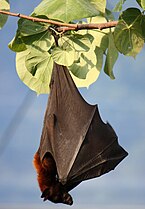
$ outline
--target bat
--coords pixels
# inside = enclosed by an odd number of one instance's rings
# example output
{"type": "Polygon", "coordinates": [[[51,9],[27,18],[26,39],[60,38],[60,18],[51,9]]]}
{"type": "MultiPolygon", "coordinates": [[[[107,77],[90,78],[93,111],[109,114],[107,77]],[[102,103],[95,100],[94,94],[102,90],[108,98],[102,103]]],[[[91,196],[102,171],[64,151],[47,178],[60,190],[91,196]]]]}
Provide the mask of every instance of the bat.
{"type": "Polygon", "coordinates": [[[49,89],[51,89],[47,105],[39,148],[34,157],[34,165],[36,169],[39,186],[42,193],[41,197],[45,200],[49,200],[55,203],[63,203],[69,205],[73,205],[73,200],[69,192],[74,188],[79,185],[82,181],[98,177],[114,169],[128,154],[119,144],[117,135],[109,123],[104,123],[101,118],[98,108],[98,105],[91,105],[86,102],[80,94],[67,68],[58,64],[54,63],[53,71],[49,89]]]}

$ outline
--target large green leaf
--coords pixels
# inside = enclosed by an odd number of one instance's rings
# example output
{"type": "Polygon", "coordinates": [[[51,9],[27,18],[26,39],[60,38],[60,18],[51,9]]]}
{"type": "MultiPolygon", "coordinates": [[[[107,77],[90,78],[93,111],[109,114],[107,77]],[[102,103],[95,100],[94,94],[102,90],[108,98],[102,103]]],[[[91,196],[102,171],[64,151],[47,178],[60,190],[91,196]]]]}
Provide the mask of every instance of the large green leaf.
{"type": "Polygon", "coordinates": [[[25,50],[30,47],[30,48],[34,48],[41,51],[48,51],[54,43],[54,38],[47,29],[46,31],[36,34],[37,35],[23,36],[19,33],[21,32],[17,32],[16,35],[8,45],[10,49],[16,52],[20,52],[25,50]]]}
{"type": "MultiPolygon", "coordinates": [[[[36,50],[33,49],[29,50],[29,49],[22,52],[18,53],[17,52],[16,60],[16,64],[17,72],[21,80],[30,88],[38,93],[38,94],[43,93],[49,93],[49,85],[52,71],[53,61],[50,54],[47,52],[43,52],[36,50]]],[[[97,80],[98,76],[99,76],[103,61],[103,52],[99,47],[95,47],[92,45],[91,49],[87,52],[80,53],[80,59],[78,63],[75,63],[68,68],[72,70],[71,74],[74,81],[78,87],[87,87],[97,80]]],[[[69,55],[70,56],[68,60],[70,61],[73,57],[69,55]]],[[[61,53],[60,59],[63,59],[61,58],[62,54],[61,53]]],[[[63,63],[58,63],[61,64],[63,63]]]]}
{"type": "Polygon", "coordinates": [[[35,8],[34,13],[36,15],[44,15],[51,19],[54,19],[59,20],[65,22],[69,22],[71,21],[89,17],[96,16],[99,14],[98,10],[96,9],[100,9],[100,6],[97,7],[97,1],[99,5],[102,3],[104,9],[104,7],[103,0],[98,0],[94,1],[88,0],[49,0],[44,0],[35,8]],[[96,2],[95,5],[94,7],[94,2],[96,2]]]}
{"type": "Polygon", "coordinates": [[[129,55],[135,57],[141,50],[143,48],[144,42],[142,35],[142,31],[140,34],[141,29],[139,25],[137,25],[134,27],[128,27],[125,23],[121,21],[117,26],[115,29],[114,34],[114,38],[115,44],[120,53],[123,53],[125,55],[129,55]]]}
{"type": "MultiPolygon", "coordinates": [[[[37,52],[34,54],[28,50],[24,51],[16,54],[16,66],[17,72],[21,80],[31,89],[35,91],[39,94],[45,93],[49,93],[50,92],[49,85],[51,77],[53,65],[53,63],[52,59],[50,55],[46,53],[37,52]],[[34,70],[34,65],[37,69],[34,70]]],[[[97,61],[96,66],[95,66],[88,71],[87,67],[86,70],[86,74],[84,74],[84,76],[85,77],[81,79],[77,77],[77,76],[81,77],[77,73],[80,73],[82,68],[77,69],[80,71],[76,71],[76,77],[72,72],[70,72],[75,83],[76,83],[77,87],[87,87],[97,80],[98,76],[99,76],[102,65],[103,56],[103,52],[98,48],[95,52],[97,57],[97,61]]],[[[83,74],[84,72],[84,70],[83,69],[83,74]]]]}
{"type": "Polygon", "coordinates": [[[29,52],[30,53],[29,49],[24,51],[16,54],[16,66],[17,72],[21,80],[31,89],[37,92],[37,94],[49,93],[50,92],[49,83],[50,83],[53,66],[53,61],[50,54],[47,52],[34,52],[33,56],[31,51],[31,60],[30,58],[29,52]],[[37,70],[34,75],[33,77],[32,73],[33,75],[32,71],[33,67],[32,63],[36,66],[37,70]],[[38,64],[38,60],[39,58],[39,62],[38,64]],[[28,70],[27,68],[28,66],[28,70]]]}
{"type": "Polygon", "coordinates": [[[114,34],[114,38],[115,44],[120,53],[123,53],[125,55],[129,53],[129,51],[133,50],[132,49],[132,45],[130,37],[130,27],[129,29],[125,22],[121,21],[122,22],[119,22],[115,29],[114,34]]]}
{"type": "Polygon", "coordinates": [[[138,23],[139,23],[141,16],[142,15],[140,10],[136,8],[129,8],[124,11],[123,12],[119,18],[121,20],[123,20],[128,26],[132,25],[131,26],[137,22],[138,23]]]}
{"type": "Polygon", "coordinates": [[[9,44],[10,45],[8,45],[10,49],[16,52],[20,52],[26,50],[28,46],[34,47],[44,51],[46,50],[45,48],[49,49],[53,43],[54,42],[54,38],[53,37],[50,33],[48,29],[48,25],[36,22],[33,22],[29,20],[24,19],[20,19],[18,22],[18,28],[15,36],[9,44]]]}
{"type": "Polygon", "coordinates": [[[132,9],[128,9],[124,12],[123,13],[120,19],[121,19],[117,26],[116,27],[114,33],[114,38],[115,44],[120,53],[122,53],[125,55],[133,56],[134,57],[140,52],[143,47],[144,43],[142,25],[142,16],[139,10],[134,8],[132,9]]]}
{"type": "MultiPolygon", "coordinates": [[[[10,7],[9,0],[0,0],[0,10],[9,11],[10,9],[10,7]]],[[[8,16],[6,15],[0,14],[0,29],[3,27],[7,20],[8,16]]]]}
{"type": "Polygon", "coordinates": [[[26,36],[35,35],[45,31],[48,30],[48,24],[41,23],[37,22],[35,22],[25,19],[20,19],[18,22],[18,30],[22,36],[26,36]]]}
{"type": "Polygon", "coordinates": [[[111,79],[115,79],[113,72],[113,67],[118,57],[118,52],[114,43],[114,41],[112,33],[110,31],[110,34],[108,36],[109,41],[108,50],[107,52],[105,64],[104,71],[111,79]]]}

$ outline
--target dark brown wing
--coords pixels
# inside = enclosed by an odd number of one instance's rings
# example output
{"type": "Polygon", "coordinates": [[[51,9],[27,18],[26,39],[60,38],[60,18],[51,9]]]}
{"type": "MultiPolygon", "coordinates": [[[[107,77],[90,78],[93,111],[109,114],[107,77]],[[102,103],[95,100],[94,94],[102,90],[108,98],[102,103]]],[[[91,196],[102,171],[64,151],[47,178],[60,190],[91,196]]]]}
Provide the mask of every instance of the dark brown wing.
{"type": "Polygon", "coordinates": [[[109,124],[104,124],[101,119],[99,114],[97,105],[94,106],[90,105],[83,99],[75,85],[66,67],[55,64],[54,67],[51,85],[51,91],[48,103],[44,121],[44,125],[41,140],[40,146],[39,150],[41,159],[42,159],[46,152],[50,152],[52,155],[56,163],[59,179],[66,187],[70,190],[80,183],[81,181],[99,176],[115,168],[115,166],[128,154],[125,150],[119,146],[115,132],[109,124]]]}
{"type": "Polygon", "coordinates": [[[82,181],[96,177],[98,177],[114,169],[128,154],[118,143],[118,140],[116,135],[113,129],[109,123],[105,124],[101,119],[97,108],[87,133],[84,141],[80,149],[72,168],[68,176],[68,180],[66,184],[68,191],[75,187],[77,183],[78,184],[82,181]]]}
{"type": "Polygon", "coordinates": [[[50,152],[54,158],[56,163],[58,174],[61,182],[66,183],[68,175],[73,165],[77,155],[83,142],[91,122],[95,112],[97,106],[92,106],[86,103],[79,93],[66,67],[55,64],[54,66],[52,79],[51,86],[51,92],[49,98],[46,112],[44,121],[44,125],[42,133],[41,141],[39,150],[41,158],[42,159],[46,152],[50,152]]]}

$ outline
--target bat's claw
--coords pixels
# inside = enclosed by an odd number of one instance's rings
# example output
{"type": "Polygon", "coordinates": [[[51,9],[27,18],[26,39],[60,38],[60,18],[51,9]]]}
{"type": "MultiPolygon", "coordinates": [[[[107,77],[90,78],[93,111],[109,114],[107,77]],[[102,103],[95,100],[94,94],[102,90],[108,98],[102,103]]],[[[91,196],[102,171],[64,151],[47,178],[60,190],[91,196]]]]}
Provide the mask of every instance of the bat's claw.
{"type": "Polygon", "coordinates": [[[48,200],[49,196],[49,189],[45,189],[41,196],[42,199],[43,197],[43,201],[44,201],[48,200]]]}

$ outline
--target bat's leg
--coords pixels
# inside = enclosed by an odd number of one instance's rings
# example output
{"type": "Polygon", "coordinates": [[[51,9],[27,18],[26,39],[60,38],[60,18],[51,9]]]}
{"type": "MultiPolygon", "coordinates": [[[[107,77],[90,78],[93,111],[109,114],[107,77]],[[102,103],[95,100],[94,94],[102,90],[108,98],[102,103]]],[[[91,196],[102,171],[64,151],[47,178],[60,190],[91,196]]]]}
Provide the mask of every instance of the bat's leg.
{"type": "Polygon", "coordinates": [[[59,182],[58,181],[56,177],[57,175],[57,171],[55,162],[52,156],[48,153],[47,152],[42,161],[41,162],[39,154],[37,151],[34,157],[34,161],[33,162],[37,172],[37,178],[40,189],[42,193],[42,196],[40,197],[44,198],[44,201],[48,199],[49,200],[55,203],[62,203],[70,205],[74,204],[71,196],[67,191],[66,192],[62,184],[59,182]]]}

